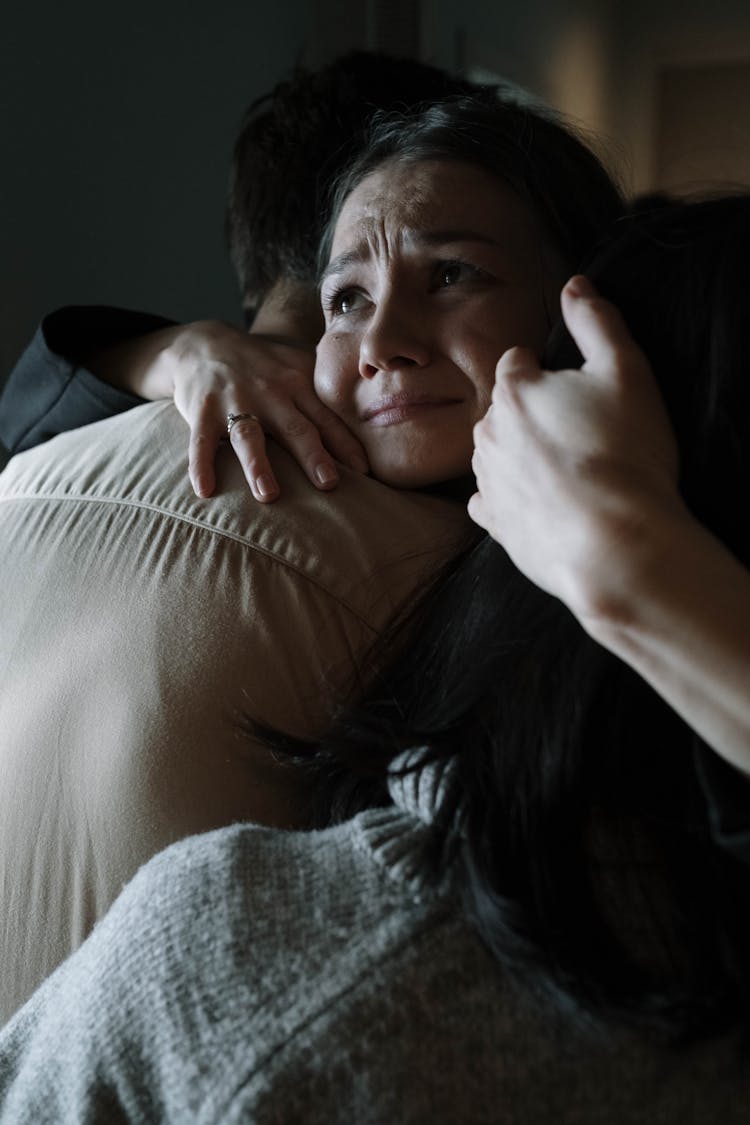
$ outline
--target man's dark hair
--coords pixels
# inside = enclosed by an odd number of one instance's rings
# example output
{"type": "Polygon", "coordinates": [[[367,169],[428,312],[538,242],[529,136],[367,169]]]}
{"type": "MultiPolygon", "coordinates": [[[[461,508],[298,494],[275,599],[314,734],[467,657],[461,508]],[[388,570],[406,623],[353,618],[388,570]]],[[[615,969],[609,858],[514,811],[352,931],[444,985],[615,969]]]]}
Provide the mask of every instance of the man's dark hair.
{"type": "Polygon", "coordinates": [[[298,67],[291,77],[249,106],[234,148],[227,215],[227,236],[231,257],[246,304],[256,307],[278,278],[315,282],[318,243],[326,223],[326,204],[331,183],[360,150],[374,111],[408,108],[448,97],[476,92],[480,87],[424,63],[367,52],[352,52],[313,73],[298,67]]]}

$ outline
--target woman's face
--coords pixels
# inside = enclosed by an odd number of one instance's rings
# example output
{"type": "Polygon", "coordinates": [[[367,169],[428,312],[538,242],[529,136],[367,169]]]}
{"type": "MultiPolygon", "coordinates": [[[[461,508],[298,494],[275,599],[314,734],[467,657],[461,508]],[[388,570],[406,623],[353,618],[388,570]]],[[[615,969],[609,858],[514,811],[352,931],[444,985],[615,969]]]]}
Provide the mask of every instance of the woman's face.
{"type": "Polygon", "coordinates": [[[319,397],[346,422],[365,447],[374,477],[397,487],[421,487],[462,476],[470,470],[473,426],[489,407],[496,363],[507,347],[524,344],[540,352],[557,311],[559,290],[565,278],[561,263],[541,241],[529,208],[509,187],[484,169],[464,162],[438,160],[407,164],[388,162],[366,177],[348,196],[335,227],[330,258],[321,289],[326,328],[317,350],[315,385],[319,397]]]}

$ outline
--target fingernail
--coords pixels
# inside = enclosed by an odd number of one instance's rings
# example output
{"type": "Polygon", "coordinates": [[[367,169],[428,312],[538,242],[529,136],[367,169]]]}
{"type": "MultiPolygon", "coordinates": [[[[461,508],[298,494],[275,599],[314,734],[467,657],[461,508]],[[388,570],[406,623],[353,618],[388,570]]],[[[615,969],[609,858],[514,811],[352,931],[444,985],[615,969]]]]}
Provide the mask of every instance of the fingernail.
{"type": "Polygon", "coordinates": [[[338,474],[331,464],[325,463],[321,463],[315,469],[315,476],[319,484],[326,486],[332,485],[338,481],[338,474]]]}
{"type": "Polygon", "coordinates": [[[278,488],[277,484],[273,476],[269,474],[265,474],[256,479],[256,487],[259,494],[263,497],[268,497],[273,495],[277,492],[278,488]]]}
{"type": "Polygon", "coordinates": [[[572,277],[568,282],[566,287],[569,294],[575,297],[582,298],[589,298],[595,296],[596,292],[593,286],[585,276],[580,274],[572,277]]]}
{"type": "Polygon", "coordinates": [[[349,459],[349,466],[354,470],[361,473],[366,474],[369,472],[369,465],[366,459],[362,455],[354,454],[349,459]]]}

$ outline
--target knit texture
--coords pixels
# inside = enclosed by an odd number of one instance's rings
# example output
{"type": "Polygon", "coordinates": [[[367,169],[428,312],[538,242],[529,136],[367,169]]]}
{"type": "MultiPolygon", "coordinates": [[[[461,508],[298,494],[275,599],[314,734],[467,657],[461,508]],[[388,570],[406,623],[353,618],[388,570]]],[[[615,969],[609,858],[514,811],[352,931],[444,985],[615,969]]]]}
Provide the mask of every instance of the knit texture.
{"type": "Polygon", "coordinates": [[[425,856],[435,841],[430,817],[440,786],[425,772],[392,785],[394,806],[365,812],[346,824],[320,832],[298,833],[240,825],[184,840],[158,855],[137,874],[84,945],[55,972],[0,1035],[0,1121],[62,1125],[121,1122],[330,1124],[334,1122],[421,1125],[440,1123],[697,1125],[745,1123],[750,1082],[729,1041],[678,1052],[632,1032],[583,1040],[559,1027],[514,987],[462,919],[454,870],[432,877],[425,856]]]}

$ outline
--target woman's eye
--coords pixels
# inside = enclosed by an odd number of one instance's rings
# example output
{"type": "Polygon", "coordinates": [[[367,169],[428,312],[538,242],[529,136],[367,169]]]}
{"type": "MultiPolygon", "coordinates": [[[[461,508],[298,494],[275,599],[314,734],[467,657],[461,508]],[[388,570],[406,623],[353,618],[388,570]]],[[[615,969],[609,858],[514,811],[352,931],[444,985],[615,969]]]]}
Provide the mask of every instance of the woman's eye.
{"type": "Polygon", "coordinates": [[[453,286],[461,282],[473,279],[481,275],[481,271],[467,263],[459,261],[446,262],[441,263],[439,269],[439,284],[444,287],[448,287],[453,286]]]}
{"type": "Polygon", "coordinates": [[[339,309],[343,313],[349,313],[360,307],[364,301],[363,295],[356,291],[350,291],[341,295],[338,302],[339,309]]]}
{"type": "Polygon", "coordinates": [[[333,315],[346,315],[354,311],[361,309],[366,304],[366,297],[361,291],[354,289],[346,289],[332,294],[326,299],[325,304],[326,310],[333,315]]]}
{"type": "Polygon", "coordinates": [[[455,263],[449,263],[441,267],[441,280],[443,285],[448,286],[455,284],[461,279],[464,271],[462,264],[453,262],[455,263]]]}

